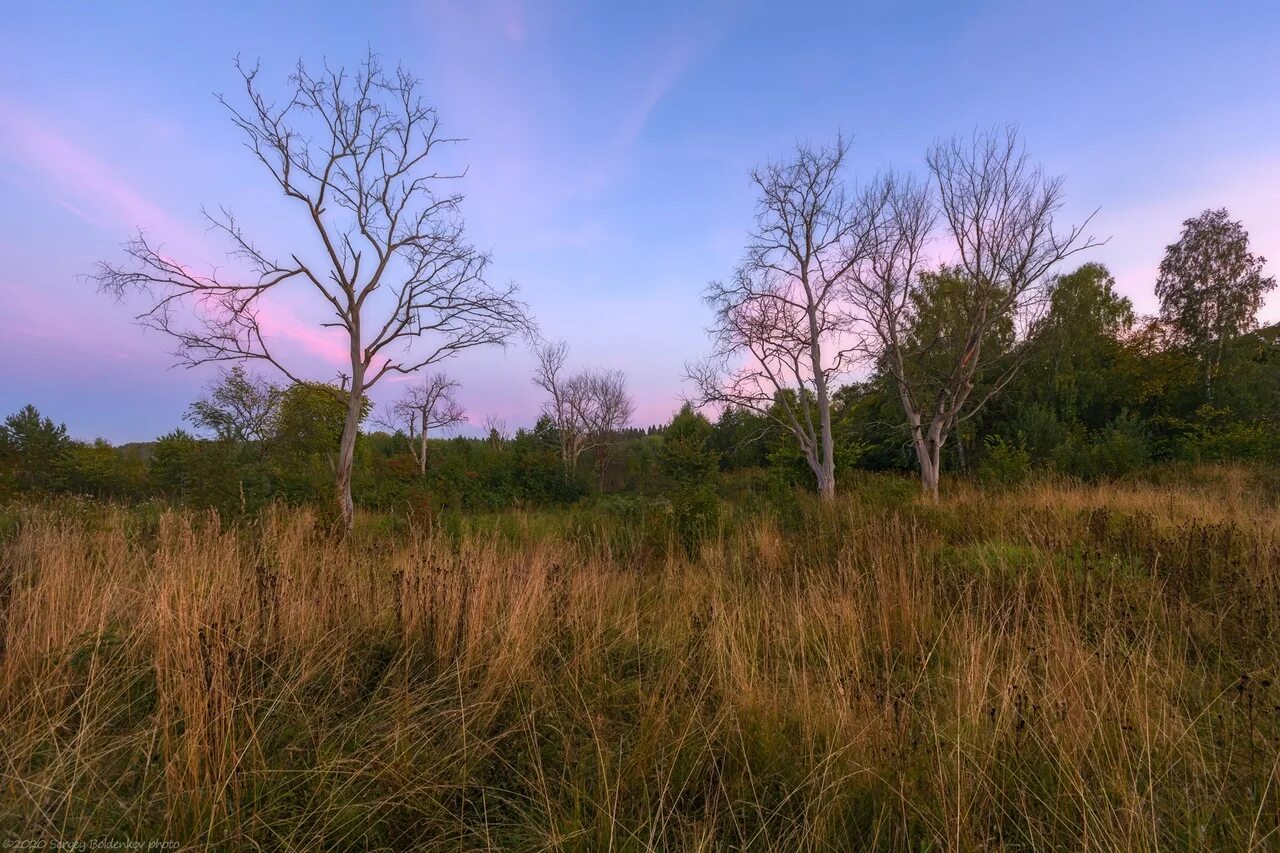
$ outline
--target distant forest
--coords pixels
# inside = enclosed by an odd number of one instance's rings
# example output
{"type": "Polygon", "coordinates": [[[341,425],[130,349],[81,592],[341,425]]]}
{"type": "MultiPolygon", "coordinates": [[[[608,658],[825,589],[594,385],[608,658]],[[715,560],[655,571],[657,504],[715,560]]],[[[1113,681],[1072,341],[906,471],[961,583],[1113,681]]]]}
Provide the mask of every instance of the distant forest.
{"type": "MultiPolygon", "coordinates": [[[[1137,317],[1104,266],[1089,263],[1055,280],[1049,309],[1026,339],[1015,344],[1022,367],[976,416],[962,423],[944,450],[944,469],[994,485],[1014,484],[1039,471],[1086,479],[1126,476],[1146,466],[1173,461],[1280,461],[1280,325],[1237,331],[1215,346],[1211,369],[1191,336],[1168,317],[1137,317]]],[[[420,435],[379,426],[370,414],[357,444],[353,488],[359,504],[375,510],[420,512],[554,506],[598,495],[678,504],[682,513],[714,514],[717,502],[745,493],[768,495],[813,488],[813,477],[792,435],[770,415],[728,406],[710,419],[687,406],[668,424],[620,428],[595,437],[567,471],[555,417],[545,412],[533,427],[508,433],[501,424],[491,424],[488,437],[430,437],[423,452],[420,435]]],[[[345,393],[335,384],[275,385],[239,367],[226,371],[186,413],[190,425],[143,444],[85,443],[68,438],[67,428],[29,406],[7,417],[0,432],[0,489],[5,493],[71,493],[129,501],[161,499],[232,514],[252,513],[272,501],[329,506],[333,489],[333,459],[345,411],[345,393]]],[[[832,395],[837,478],[854,478],[859,471],[914,472],[918,469],[892,375],[882,370],[865,381],[843,384],[832,395]]]]}

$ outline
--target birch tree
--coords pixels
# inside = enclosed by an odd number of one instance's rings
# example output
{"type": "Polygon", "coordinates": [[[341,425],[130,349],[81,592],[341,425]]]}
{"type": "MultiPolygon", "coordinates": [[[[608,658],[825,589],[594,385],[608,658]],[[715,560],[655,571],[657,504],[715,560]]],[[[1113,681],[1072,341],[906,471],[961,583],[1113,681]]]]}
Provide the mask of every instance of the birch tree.
{"type": "Polygon", "coordinates": [[[870,253],[850,270],[846,288],[862,328],[864,345],[897,386],[926,494],[938,496],[943,448],[959,422],[972,416],[1010,381],[1019,366],[1017,340],[1022,339],[1046,306],[1053,289],[1052,269],[1064,258],[1099,244],[1084,236],[1083,225],[1060,229],[1055,221],[1063,202],[1063,182],[1030,163],[1015,130],[977,132],[938,143],[927,153],[928,183],[900,174],[886,174],[868,188],[863,203],[871,223],[870,253]],[[926,251],[936,236],[938,256],[950,260],[942,271],[926,271],[926,251]],[[935,314],[942,307],[952,316],[924,318],[923,306],[935,314]],[[941,285],[948,289],[945,295],[928,291],[941,285]],[[926,324],[936,333],[920,334],[926,324]],[[981,374],[981,392],[974,395],[981,374]]]}
{"type": "Polygon", "coordinates": [[[866,210],[846,192],[842,172],[849,145],[841,137],[830,146],[799,145],[791,159],[766,165],[751,174],[759,195],[755,225],[742,260],[731,279],[710,283],[703,296],[713,312],[711,356],[686,368],[686,377],[695,387],[693,402],[699,406],[715,404],[747,409],[775,420],[795,438],[825,500],[835,497],[835,482],[831,408],[832,384],[852,366],[859,352],[851,336],[855,326],[844,304],[844,280],[869,250],[866,210]]]}
{"type": "Polygon", "coordinates": [[[1155,290],[1161,304],[1161,316],[1194,351],[1202,366],[1206,400],[1211,400],[1224,349],[1229,341],[1256,326],[1256,316],[1266,293],[1275,287],[1275,278],[1262,275],[1266,259],[1250,252],[1248,231],[1224,209],[1204,210],[1198,217],[1185,220],[1180,240],[1166,248],[1155,290]]]}

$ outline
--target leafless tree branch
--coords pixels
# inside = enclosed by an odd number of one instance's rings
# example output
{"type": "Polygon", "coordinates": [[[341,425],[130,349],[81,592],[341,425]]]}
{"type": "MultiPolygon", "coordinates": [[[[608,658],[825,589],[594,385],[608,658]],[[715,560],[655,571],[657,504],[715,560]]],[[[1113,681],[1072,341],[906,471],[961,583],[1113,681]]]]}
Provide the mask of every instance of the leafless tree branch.
{"type": "Polygon", "coordinates": [[[228,210],[206,216],[213,229],[230,242],[230,256],[249,271],[244,279],[197,272],[170,257],[141,234],[126,245],[124,264],[101,263],[94,274],[101,289],[119,298],[138,295],[150,302],[138,321],[175,338],[180,364],[257,359],[270,363],[295,382],[301,382],[296,365],[285,365],[263,331],[264,299],[282,289],[316,293],[331,313],[322,326],[343,329],[349,345],[351,402],[339,452],[337,486],[343,518],[351,523],[350,475],[362,396],[389,372],[410,374],[472,347],[507,344],[513,337],[531,331],[532,323],[514,285],[493,287],[486,279],[490,258],[467,240],[461,214],[462,194],[453,186],[460,175],[437,167],[440,149],[459,140],[442,134],[437,113],[422,97],[420,82],[401,68],[389,72],[372,53],[354,72],[326,66],[314,73],[300,62],[289,77],[286,99],[270,100],[259,83],[259,67],[236,63],[244,88],[243,99],[220,98],[252,153],[287,199],[293,201],[322,248],[319,259],[307,261],[299,251],[275,259],[248,238],[228,210]]]}

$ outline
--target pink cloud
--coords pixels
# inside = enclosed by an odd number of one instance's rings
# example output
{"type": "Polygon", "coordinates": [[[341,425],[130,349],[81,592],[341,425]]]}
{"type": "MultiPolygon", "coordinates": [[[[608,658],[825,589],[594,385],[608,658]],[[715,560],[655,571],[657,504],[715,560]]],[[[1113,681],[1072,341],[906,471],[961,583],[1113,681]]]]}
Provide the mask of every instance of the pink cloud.
{"type": "Polygon", "coordinates": [[[41,360],[50,354],[61,353],[119,362],[135,362],[147,360],[150,351],[136,334],[129,333],[124,326],[102,322],[104,312],[101,304],[85,300],[68,300],[64,295],[48,292],[32,286],[6,281],[0,283],[0,292],[9,308],[0,322],[0,335],[11,344],[22,342],[19,347],[28,353],[41,353],[41,360]]]}
{"type": "Polygon", "coordinates": [[[111,228],[117,223],[125,223],[130,227],[146,227],[197,245],[200,238],[116,174],[112,167],[88,151],[63,137],[38,116],[9,101],[0,100],[0,126],[5,144],[2,150],[12,161],[36,174],[58,190],[50,199],[92,225],[111,228]]]}
{"type": "Polygon", "coordinates": [[[311,355],[336,368],[350,363],[349,349],[341,332],[303,321],[293,312],[278,304],[263,304],[258,318],[267,338],[284,337],[311,355]]]}
{"type": "MultiPolygon", "coordinates": [[[[167,242],[177,241],[185,255],[213,257],[202,234],[174,217],[128,182],[108,163],[68,139],[39,116],[10,101],[0,100],[0,154],[42,181],[49,189],[47,200],[97,228],[122,231],[121,236],[136,227],[154,233],[167,242]]],[[[262,306],[260,317],[265,333],[332,367],[348,362],[347,349],[339,334],[303,320],[287,305],[277,301],[262,306]]],[[[51,338],[67,318],[50,299],[39,299],[28,288],[20,302],[28,308],[22,331],[28,337],[51,338]]],[[[195,276],[191,266],[182,263],[181,269],[195,276]]]]}

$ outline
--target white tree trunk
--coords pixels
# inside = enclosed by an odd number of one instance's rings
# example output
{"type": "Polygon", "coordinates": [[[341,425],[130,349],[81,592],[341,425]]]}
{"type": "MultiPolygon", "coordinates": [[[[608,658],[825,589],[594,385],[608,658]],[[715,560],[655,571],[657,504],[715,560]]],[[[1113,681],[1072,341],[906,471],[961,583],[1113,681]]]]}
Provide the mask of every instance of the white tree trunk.
{"type": "Polygon", "coordinates": [[[355,447],[361,419],[364,384],[364,364],[360,341],[358,322],[351,331],[351,362],[352,368],[351,383],[347,393],[347,410],[340,445],[336,469],[336,493],[343,531],[350,532],[354,522],[354,507],[351,486],[355,447]]]}
{"type": "Polygon", "coordinates": [[[340,516],[344,530],[350,531],[353,525],[354,510],[351,487],[354,453],[360,418],[360,395],[352,393],[349,404],[338,455],[336,475],[336,490],[340,516]]]}
{"type": "Polygon", "coordinates": [[[820,452],[818,479],[819,492],[824,501],[835,500],[834,457],[830,402],[825,374],[823,368],[819,326],[817,316],[817,306],[813,304],[813,298],[808,276],[807,263],[802,266],[802,279],[811,304],[807,309],[810,338],[809,348],[813,374],[814,389],[818,407],[820,452]]]}
{"type": "Polygon", "coordinates": [[[945,439],[936,423],[930,427],[927,433],[917,431],[914,441],[915,449],[920,469],[922,489],[926,496],[933,500],[938,500],[941,463],[941,449],[945,439]]]}
{"type": "Polygon", "coordinates": [[[425,413],[423,415],[423,423],[420,441],[420,455],[419,460],[420,476],[425,477],[427,470],[428,435],[427,424],[427,419],[425,413]]]}

